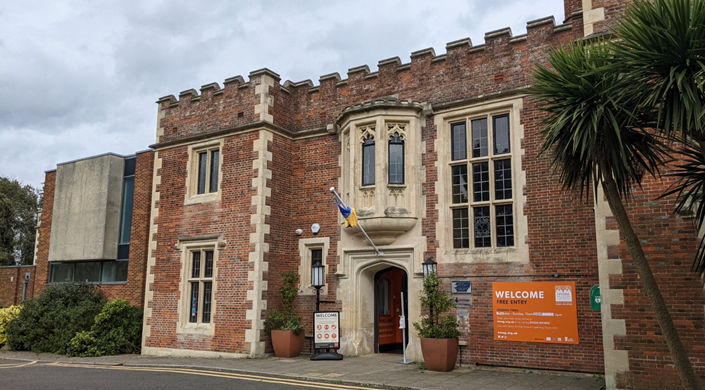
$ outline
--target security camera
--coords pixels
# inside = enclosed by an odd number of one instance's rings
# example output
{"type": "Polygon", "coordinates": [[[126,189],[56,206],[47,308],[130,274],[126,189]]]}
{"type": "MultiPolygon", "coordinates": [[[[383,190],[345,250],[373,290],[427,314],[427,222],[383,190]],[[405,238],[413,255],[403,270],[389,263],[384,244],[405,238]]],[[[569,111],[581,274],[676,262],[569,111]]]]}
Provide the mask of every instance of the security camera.
{"type": "Polygon", "coordinates": [[[295,233],[299,236],[303,234],[303,230],[301,229],[296,229],[295,233]]]}

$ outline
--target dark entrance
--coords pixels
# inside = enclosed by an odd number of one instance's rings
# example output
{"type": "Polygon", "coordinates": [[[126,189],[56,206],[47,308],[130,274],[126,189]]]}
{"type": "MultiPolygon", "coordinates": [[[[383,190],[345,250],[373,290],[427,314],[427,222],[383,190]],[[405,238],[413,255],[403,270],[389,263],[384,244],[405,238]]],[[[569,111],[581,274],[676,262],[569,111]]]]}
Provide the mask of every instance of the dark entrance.
{"type": "Polygon", "coordinates": [[[406,339],[408,345],[408,308],[407,275],[405,271],[398,268],[392,267],[381,271],[375,275],[375,352],[380,353],[384,352],[397,353],[403,353],[403,332],[406,332],[406,339]],[[399,329],[399,322],[402,312],[402,304],[407,318],[407,328],[403,330],[399,329]],[[404,303],[401,300],[402,291],[404,296],[404,303]]]}

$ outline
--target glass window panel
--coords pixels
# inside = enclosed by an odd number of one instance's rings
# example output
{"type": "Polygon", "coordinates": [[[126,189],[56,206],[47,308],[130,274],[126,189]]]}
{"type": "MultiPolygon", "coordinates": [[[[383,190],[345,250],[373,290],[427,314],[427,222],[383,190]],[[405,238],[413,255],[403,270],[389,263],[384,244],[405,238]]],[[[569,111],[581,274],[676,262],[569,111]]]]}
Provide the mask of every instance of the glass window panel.
{"type": "Polygon", "coordinates": [[[113,262],[104,262],[102,267],[102,271],[101,282],[115,282],[117,278],[117,261],[113,262]]]}
{"type": "Polygon", "coordinates": [[[480,163],[473,163],[473,199],[475,202],[490,201],[489,162],[484,162],[480,163]]]}
{"type": "Polygon", "coordinates": [[[452,167],[452,202],[456,204],[459,203],[468,203],[467,165],[463,165],[455,166],[452,167]]]}
{"type": "Polygon", "coordinates": [[[129,259],[130,251],[130,244],[128,243],[126,244],[119,244],[118,247],[117,259],[121,260],[125,259],[129,259]]]}
{"type": "Polygon", "coordinates": [[[404,143],[397,132],[390,138],[389,149],[389,184],[404,184],[404,143]]]}
{"type": "Polygon", "coordinates": [[[202,323],[210,323],[211,313],[212,288],[212,282],[203,282],[203,312],[202,323]]]}
{"type": "Polygon", "coordinates": [[[121,213],[119,244],[127,244],[130,242],[131,234],[131,227],[133,207],[134,183],[134,176],[123,180],[122,208],[121,213]]]}
{"type": "Polygon", "coordinates": [[[64,283],[73,282],[73,277],[75,265],[74,263],[51,263],[50,282],[53,283],[64,283]]]}
{"type": "Polygon", "coordinates": [[[451,132],[452,154],[452,160],[463,160],[467,158],[466,130],[466,125],[465,121],[460,123],[456,123],[451,125],[451,132]]]}
{"type": "Polygon", "coordinates": [[[453,209],[453,236],[454,248],[469,248],[469,232],[468,213],[468,209],[465,208],[461,209],[453,209]]]}
{"type": "Polygon", "coordinates": [[[213,273],[213,258],[214,252],[212,251],[205,251],[205,262],[204,277],[207,278],[211,278],[213,273]]]}
{"type": "Polygon", "coordinates": [[[218,192],[218,183],[219,161],[219,150],[213,150],[211,153],[211,162],[210,167],[211,169],[209,175],[209,192],[218,192]]]}
{"type": "Polygon", "coordinates": [[[474,235],[475,247],[491,247],[491,224],[489,207],[473,207],[474,215],[474,235]]]}
{"type": "Polygon", "coordinates": [[[102,271],[101,282],[123,282],[127,281],[128,261],[108,261],[102,263],[102,271]]]}
{"type": "Polygon", "coordinates": [[[75,282],[99,282],[101,279],[101,262],[80,262],[75,264],[75,282]]]}
{"type": "Polygon", "coordinates": [[[118,282],[123,282],[127,281],[129,262],[127,261],[117,261],[115,262],[116,270],[116,277],[115,281],[118,282]]]}
{"type": "Polygon", "coordinates": [[[196,323],[198,318],[198,310],[199,288],[199,282],[191,282],[191,291],[190,298],[191,302],[190,309],[189,322],[196,323]]]}
{"type": "Polygon", "coordinates": [[[482,157],[488,156],[488,138],[487,119],[472,120],[472,144],[473,152],[472,154],[473,158],[482,157]]]}
{"type": "Polygon", "coordinates": [[[499,116],[493,117],[494,143],[494,154],[503,154],[510,153],[509,115],[506,115],[499,116]]]}
{"type": "Polygon", "coordinates": [[[513,223],[513,209],[512,205],[501,205],[496,207],[497,242],[497,246],[502,247],[514,246],[513,223]]]}
{"type": "Polygon", "coordinates": [[[512,199],[512,189],[511,166],[511,160],[503,160],[495,161],[495,200],[512,199]]]}
{"type": "Polygon", "coordinates": [[[192,252],[192,270],[191,277],[194,278],[199,278],[200,276],[200,270],[201,264],[200,266],[201,253],[199,252],[192,252]]]}
{"type": "Polygon", "coordinates": [[[362,179],[362,185],[373,185],[375,182],[375,143],[371,136],[367,136],[369,137],[364,141],[362,149],[363,156],[362,157],[363,166],[362,179]]]}
{"type": "Polygon", "coordinates": [[[202,152],[198,154],[199,163],[198,164],[198,177],[197,194],[204,194],[205,192],[206,181],[207,171],[207,152],[202,152]]]}
{"type": "Polygon", "coordinates": [[[137,158],[133,157],[132,158],[128,158],[124,160],[124,176],[134,176],[135,174],[136,163],[136,159],[137,158]]]}
{"type": "Polygon", "coordinates": [[[311,262],[312,266],[318,263],[322,263],[322,249],[311,249],[311,262]]]}

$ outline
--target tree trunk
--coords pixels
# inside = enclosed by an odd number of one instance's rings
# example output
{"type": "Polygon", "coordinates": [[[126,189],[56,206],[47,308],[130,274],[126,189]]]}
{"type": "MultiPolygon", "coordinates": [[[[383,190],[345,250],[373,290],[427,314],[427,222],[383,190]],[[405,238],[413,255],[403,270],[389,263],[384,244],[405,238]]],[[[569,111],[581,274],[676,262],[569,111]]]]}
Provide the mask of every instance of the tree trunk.
{"type": "Polygon", "coordinates": [[[603,187],[608,203],[626,243],[627,248],[635,264],[643,289],[650,301],[654,313],[665,338],[675,366],[678,371],[684,388],[690,390],[701,389],[699,379],[695,373],[666,305],[657,283],[654,277],[649,264],[645,257],[642,247],[629,219],[619,194],[615,181],[610,176],[603,179],[603,187]]]}

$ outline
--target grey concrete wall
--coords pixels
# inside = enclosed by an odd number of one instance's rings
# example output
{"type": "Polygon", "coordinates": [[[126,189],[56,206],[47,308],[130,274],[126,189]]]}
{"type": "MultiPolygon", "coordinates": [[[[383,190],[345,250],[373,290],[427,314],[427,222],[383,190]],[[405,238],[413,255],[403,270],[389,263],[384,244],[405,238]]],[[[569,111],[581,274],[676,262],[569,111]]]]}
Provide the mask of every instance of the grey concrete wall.
{"type": "Polygon", "coordinates": [[[50,261],[115,259],[117,255],[117,245],[119,238],[119,225],[124,167],[124,158],[113,155],[103,155],[91,158],[59,165],[57,171],[49,256],[50,261]]]}

